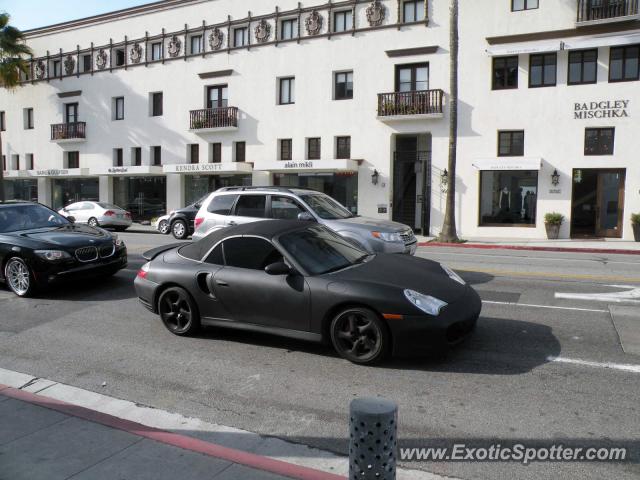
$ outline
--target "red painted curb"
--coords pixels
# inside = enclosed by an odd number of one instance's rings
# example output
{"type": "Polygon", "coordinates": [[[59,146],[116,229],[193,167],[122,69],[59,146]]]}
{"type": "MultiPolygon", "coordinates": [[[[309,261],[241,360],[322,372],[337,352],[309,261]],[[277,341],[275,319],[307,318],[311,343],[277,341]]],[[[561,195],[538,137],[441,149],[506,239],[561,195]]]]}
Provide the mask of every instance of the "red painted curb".
{"type": "Polygon", "coordinates": [[[90,409],[54,399],[37,395],[0,384],[0,394],[5,396],[86,420],[166,444],[207,455],[252,468],[299,480],[345,480],[345,477],[246,452],[147,426],[90,409]]]}
{"type": "Polygon", "coordinates": [[[481,244],[472,244],[468,243],[456,244],[437,242],[423,242],[418,244],[420,247],[438,247],[461,248],[486,249],[522,250],[527,251],[543,251],[558,252],[581,253],[619,254],[630,255],[640,255],[640,250],[612,249],[579,248],[575,247],[549,247],[527,246],[503,245],[481,244]]]}

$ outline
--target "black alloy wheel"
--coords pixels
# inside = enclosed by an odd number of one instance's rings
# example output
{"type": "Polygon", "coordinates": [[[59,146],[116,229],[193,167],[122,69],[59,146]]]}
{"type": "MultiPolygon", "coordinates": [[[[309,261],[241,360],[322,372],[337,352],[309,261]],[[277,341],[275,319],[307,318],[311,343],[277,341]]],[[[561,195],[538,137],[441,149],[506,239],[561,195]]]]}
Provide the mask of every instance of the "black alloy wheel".
{"type": "Polygon", "coordinates": [[[366,308],[349,308],[339,313],[333,320],[331,324],[331,338],[334,348],[344,358],[354,363],[364,365],[372,365],[384,359],[390,347],[390,336],[387,327],[375,312],[366,308]]]}
{"type": "Polygon", "coordinates": [[[158,310],[165,327],[175,335],[184,336],[190,335],[196,332],[200,326],[199,314],[195,303],[187,291],[179,287],[170,287],[161,293],[158,303],[158,310]]]}
{"type": "Polygon", "coordinates": [[[176,220],[172,226],[172,230],[173,236],[177,239],[182,240],[188,238],[188,231],[187,226],[184,220],[176,220]]]}

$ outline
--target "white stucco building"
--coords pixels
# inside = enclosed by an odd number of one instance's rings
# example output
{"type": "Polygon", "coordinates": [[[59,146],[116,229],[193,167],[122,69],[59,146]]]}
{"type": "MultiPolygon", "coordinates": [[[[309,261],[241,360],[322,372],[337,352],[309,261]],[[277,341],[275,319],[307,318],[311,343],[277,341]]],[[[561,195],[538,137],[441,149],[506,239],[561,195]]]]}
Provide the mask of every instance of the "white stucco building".
{"type": "MultiPolygon", "coordinates": [[[[300,185],[325,191],[359,214],[397,220],[434,235],[439,231],[444,210],[443,176],[448,156],[449,0],[357,0],[333,1],[170,0],[29,31],[26,39],[34,54],[29,77],[17,91],[0,91],[6,183],[10,197],[36,199],[57,208],[73,200],[96,199],[118,203],[145,220],[193,201],[206,192],[225,185],[300,185]]],[[[561,236],[599,236],[631,238],[630,212],[640,211],[640,179],[638,123],[640,92],[638,80],[640,33],[638,0],[460,0],[460,85],[457,202],[459,231],[465,236],[544,237],[544,213],[557,210],[567,217],[561,236]]]]}

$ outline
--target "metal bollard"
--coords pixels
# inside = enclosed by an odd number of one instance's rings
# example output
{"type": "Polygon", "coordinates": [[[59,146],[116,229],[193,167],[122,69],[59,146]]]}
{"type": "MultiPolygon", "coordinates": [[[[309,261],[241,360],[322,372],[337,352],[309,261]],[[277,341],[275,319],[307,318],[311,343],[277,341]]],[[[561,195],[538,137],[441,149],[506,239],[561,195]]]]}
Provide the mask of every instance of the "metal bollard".
{"type": "Polygon", "coordinates": [[[350,459],[349,474],[349,480],[396,480],[397,430],[397,414],[398,408],[396,403],[382,398],[359,398],[353,400],[350,405],[350,438],[349,455],[350,459]]]}

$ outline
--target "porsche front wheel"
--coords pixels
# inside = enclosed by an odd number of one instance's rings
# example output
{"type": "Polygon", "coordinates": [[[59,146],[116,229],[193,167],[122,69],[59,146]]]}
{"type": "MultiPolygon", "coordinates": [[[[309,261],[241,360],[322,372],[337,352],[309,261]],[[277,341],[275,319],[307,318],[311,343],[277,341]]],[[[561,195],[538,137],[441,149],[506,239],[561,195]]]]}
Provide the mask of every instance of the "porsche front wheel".
{"type": "Polygon", "coordinates": [[[349,308],[342,311],[333,319],[330,329],[332,343],[337,352],[344,358],[354,363],[364,365],[370,365],[380,362],[387,354],[390,347],[391,339],[387,327],[375,312],[369,309],[357,307],[359,308],[349,308]]]}

